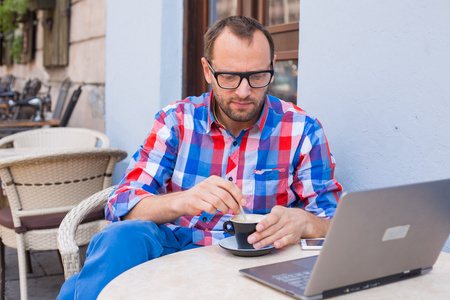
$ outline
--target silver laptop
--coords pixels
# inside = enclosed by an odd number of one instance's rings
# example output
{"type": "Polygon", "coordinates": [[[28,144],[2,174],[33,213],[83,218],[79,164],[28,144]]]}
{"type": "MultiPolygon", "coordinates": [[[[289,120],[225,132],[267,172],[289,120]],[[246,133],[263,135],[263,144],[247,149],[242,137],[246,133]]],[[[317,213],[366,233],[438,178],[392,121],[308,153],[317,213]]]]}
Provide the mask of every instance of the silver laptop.
{"type": "Polygon", "coordinates": [[[370,288],[420,275],[430,271],[437,259],[450,233],[450,179],[437,181],[343,194],[319,256],[310,257],[240,270],[243,274],[292,296],[302,299],[322,299],[370,288]]]}

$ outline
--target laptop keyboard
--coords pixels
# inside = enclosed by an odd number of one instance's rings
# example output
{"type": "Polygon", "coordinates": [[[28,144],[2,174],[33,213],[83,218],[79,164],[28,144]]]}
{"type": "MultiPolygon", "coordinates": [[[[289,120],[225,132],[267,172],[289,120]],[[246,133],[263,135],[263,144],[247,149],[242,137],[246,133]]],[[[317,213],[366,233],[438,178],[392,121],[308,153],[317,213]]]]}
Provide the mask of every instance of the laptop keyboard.
{"type": "Polygon", "coordinates": [[[285,273],[277,275],[272,276],[273,279],[283,282],[300,289],[305,290],[311,274],[311,271],[304,271],[300,272],[294,273],[289,274],[285,273]]]}

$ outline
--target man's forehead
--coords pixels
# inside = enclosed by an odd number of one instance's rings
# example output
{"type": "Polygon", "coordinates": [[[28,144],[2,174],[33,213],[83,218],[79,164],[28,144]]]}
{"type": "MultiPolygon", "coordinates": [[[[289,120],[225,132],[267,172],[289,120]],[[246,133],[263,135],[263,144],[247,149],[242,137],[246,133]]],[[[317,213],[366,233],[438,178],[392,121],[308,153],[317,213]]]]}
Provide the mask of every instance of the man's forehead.
{"type": "Polygon", "coordinates": [[[226,55],[232,52],[239,52],[239,57],[246,50],[251,50],[257,56],[261,51],[265,54],[267,54],[270,61],[270,48],[269,43],[263,33],[258,30],[255,30],[251,38],[244,36],[243,37],[235,35],[229,28],[225,28],[218,36],[215,41],[212,53],[213,60],[218,59],[217,55],[226,55]]]}
{"type": "Polygon", "coordinates": [[[257,30],[253,32],[251,36],[238,36],[237,34],[233,33],[231,29],[229,27],[225,27],[222,32],[218,35],[216,39],[215,44],[223,43],[232,40],[238,40],[242,42],[247,42],[249,47],[252,44],[255,36],[258,33],[262,34],[257,30]]]}

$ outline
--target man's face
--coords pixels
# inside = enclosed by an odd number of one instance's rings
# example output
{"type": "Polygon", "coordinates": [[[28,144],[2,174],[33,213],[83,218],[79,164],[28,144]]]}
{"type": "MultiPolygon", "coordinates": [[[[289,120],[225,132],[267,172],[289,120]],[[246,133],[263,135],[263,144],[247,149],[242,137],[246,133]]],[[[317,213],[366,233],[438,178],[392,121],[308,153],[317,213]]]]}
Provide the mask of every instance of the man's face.
{"type": "MultiPolygon", "coordinates": [[[[229,129],[236,127],[240,130],[244,129],[254,124],[258,119],[263,107],[268,88],[268,86],[261,88],[251,88],[246,78],[243,79],[238,87],[234,89],[224,89],[219,86],[211,71],[206,64],[206,59],[202,59],[206,80],[213,86],[215,102],[220,109],[216,109],[216,113],[220,121],[229,129]]],[[[247,72],[269,70],[271,65],[270,56],[270,48],[267,40],[261,32],[256,31],[251,42],[236,37],[226,28],[217,38],[214,45],[213,58],[210,62],[215,72],[247,72]]]]}

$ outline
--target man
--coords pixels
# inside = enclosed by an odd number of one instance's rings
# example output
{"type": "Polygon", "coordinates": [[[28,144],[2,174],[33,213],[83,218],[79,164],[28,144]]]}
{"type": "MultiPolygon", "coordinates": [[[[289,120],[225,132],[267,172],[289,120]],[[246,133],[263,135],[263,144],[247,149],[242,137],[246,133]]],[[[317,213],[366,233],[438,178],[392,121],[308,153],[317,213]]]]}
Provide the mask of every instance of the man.
{"type": "Polygon", "coordinates": [[[106,218],[113,222],[91,240],[83,270],[68,280],[62,288],[60,297],[67,295],[86,299],[95,298],[106,284],[121,273],[145,261],[181,250],[215,244],[226,236],[221,225],[233,215],[240,213],[239,203],[247,213],[268,214],[257,226],[257,231],[247,239],[256,250],[272,243],[277,248],[300,242],[301,237],[324,237],[336,207],[341,187],[333,178],[335,164],[320,123],[296,106],[267,95],[268,86],[273,81],[274,49],[272,38],[265,28],[255,20],[239,16],[234,16],[214,24],[205,35],[205,56],[201,61],[206,79],[212,86],[212,91],[199,97],[191,97],[170,105],[157,114],[153,129],[133,158],[119,186],[110,197],[106,210],[106,218]]]}

